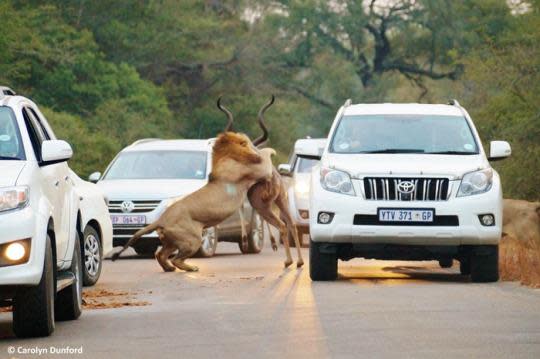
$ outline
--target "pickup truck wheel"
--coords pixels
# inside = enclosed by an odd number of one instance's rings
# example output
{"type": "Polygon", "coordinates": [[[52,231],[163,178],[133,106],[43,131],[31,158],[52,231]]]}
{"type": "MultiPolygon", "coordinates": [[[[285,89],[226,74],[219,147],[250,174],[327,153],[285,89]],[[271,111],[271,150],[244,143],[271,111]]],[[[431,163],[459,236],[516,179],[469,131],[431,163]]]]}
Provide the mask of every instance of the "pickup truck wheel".
{"type": "Polygon", "coordinates": [[[217,232],[215,227],[211,227],[203,230],[203,234],[202,238],[203,238],[201,246],[195,255],[195,257],[199,257],[206,258],[211,257],[215,254],[217,247],[218,241],[218,237],[217,232]]]}
{"type": "Polygon", "coordinates": [[[84,259],[83,274],[83,286],[93,286],[98,280],[101,274],[103,259],[103,252],[101,244],[101,239],[97,231],[91,226],[86,226],[83,235],[82,258],[84,259]]]}
{"type": "Polygon", "coordinates": [[[466,257],[468,258],[464,258],[460,259],[460,273],[463,275],[470,275],[471,271],[471,264],[470,257],[466,257]]]}
{"type": "Polygon", "coordinates": [[[55,294],[53,257],[50,238],[48,234],[46,240],[45,255],[41,279],[37,286],[17,289],[14,300],[13,311],[13,328],[14,332],[17,337],[37,337],[48,336],[53,332],[55,327],[54,318],[54,300],[55,294]]]}
{"type": "Polygon", "coordinates": [[[55,307],[56,317],[60,320],[73,320],[78,318],[82,312],[82,300],[83,266],[81,258],[80,240],[77,233],[75,240],[75,246],[70,270],[74,274],[75,280],[71,285],[58,292],[55,307]]]}
{"type": "Polygon", "coordinates": [[[442,268],[451,268],[453,265],[453,259],[451,258],[443,258],[438,260],[439,266],[442,268]]]}
{"type": "Polygon", "coordinates": [[[257,213],[253,213],[252,219],[250,227],[250,232],[248,235],[248,253],[256,254],[261,252],[264,246],[264,241],[263,222],[261,218],[257,213]]]}
{"type": "Polygon", "coordinates": [[[337,255],[334,253],[322,253],[320,249],[325,244],[323,243],[314,242],[310,239],[310,245],[309,249],[310,261],[309,266],[310,274],[310,278],[314,281],[331,281],[337,279],[338,269],[337,255]]]}
{"type": "Polygon", "coordinates": [[[474,282],[495,282],[499,280],[498,261],[498,245],[488,245],[484,246],[477,246],[474,250],[471,259],[471,280],[474,282]]]}

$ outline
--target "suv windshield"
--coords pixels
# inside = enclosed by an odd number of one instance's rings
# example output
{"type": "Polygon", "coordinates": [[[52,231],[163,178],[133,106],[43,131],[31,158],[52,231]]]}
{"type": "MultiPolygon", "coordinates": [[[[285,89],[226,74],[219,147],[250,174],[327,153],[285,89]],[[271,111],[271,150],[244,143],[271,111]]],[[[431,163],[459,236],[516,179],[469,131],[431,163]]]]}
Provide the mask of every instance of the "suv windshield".
{"type": "Polygon", "coordinates": [[[0,160],[25,160],[22,142],[18,126],[13,112],[10,107],[0,106],[0,160]]]}
{"type": "Polygon", "coordinates": [[[201,151],[130,151],[121,153],[112,164],[103,179],[113,180],[116,179],[206,179],[207,152],[201,151]]]}
{"type": "Polygon", "coordinates": [[[466,119],[462,116],[426,115],[352,115],[343,117],[339,123],[332,140],[330,151],[336,153],[412,153],[469,155],[478,153],[478,146],[466,119]]]}

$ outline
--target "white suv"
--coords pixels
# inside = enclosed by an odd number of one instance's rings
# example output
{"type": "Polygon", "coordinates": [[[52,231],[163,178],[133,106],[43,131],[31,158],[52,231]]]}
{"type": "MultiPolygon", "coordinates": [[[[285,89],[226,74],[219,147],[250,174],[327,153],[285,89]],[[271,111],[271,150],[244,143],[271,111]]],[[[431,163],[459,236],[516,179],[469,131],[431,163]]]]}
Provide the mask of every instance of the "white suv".
{"type": "MultiPolygon", "coordinates": [[[[288,188],[288,200],[289,210],[296,225],[300,242],[303,243],[303,234],[309,234],[309,204],[310,180],[312,168],[318,164],[326,143],[326,139],[317,139],[308,138],[296,140],[293,151],[289,158],[289,162],[278,166],[280,174],[291,179],[288,188]]],[[[296,245],[289,232],[289,241],[292,246],[296,245]]]]}
{"type": "MultiPolygon", "coordinates": [[[[25,97],[17,96],[8,88],[0,88],[0,306],[13,306],[13,328],[16,335],[22,337],[48,336],[54,329],[56,318],[66,320],[79,318],[81,311],[81,297],[84,274],[81,245],[79,235],[87,225],[93,225],[97,233],[103,233],[99,224],[81,212],[81,201],[93,199],[82,197],[89,192],[83,189],[80,194],[75,187],[78,179],[70,170],[66,162],[73,154],[69,143],[57,139],[42,113],[34,103],[25,97]]],[[[97,205],[105,206],[102,196],[97,205]]]]}
{"type": "MultiPolygon", "coordinates": [[[[102,176],[99,172],[91,174],[89,180],[101,187],[108,199],[109,210],[113,225],[113,238],[114,246],[124,245],[136,231],[157,219],[166,208],[177,200],[197,190],[206,184],[211,170],[211,157],[213,140],[176,140],[142,139],[123,149],[110,164],[102,176]]],[[[253,212],[246,199],[241,212],[246,222],[246,241],[241,241],[240,211],[214,228],[206,229],[203,235],[203,243],[197,255],[204,257],[214,256],[218,241],[238,242],[242,253],[259,253],[263,247],[262,221],[257,213],[253,212]]],[[[153,254],[160,244],[157,233],[153,232],[140,238],[133,247],[138,254],[153,254]]]]}
{"type": "MultiPolygon", "coordinates": [[[[438,260],[443,267],[451,266],[453,258],[460,261],[461,274],[470,274],[473,281],[485,282],[498,280],[498,244],[501,236],[502,214],[502,194],[499,176],[489,163],[474,125],[468,113],[453,99],[448,105],[414,104],[365,104],[351,105],[349,100],[339,110],[330,131],[320,165],[312,173],[310,209],[310,275],[313,280],[334,280],[337,276],[337,259],[348,260],[355,257],[412,260],[438,260]]],[[[503,159],[511,154],[510,144],[503,141],[492,141],[490,148],[489,160],[503,159]]]]}

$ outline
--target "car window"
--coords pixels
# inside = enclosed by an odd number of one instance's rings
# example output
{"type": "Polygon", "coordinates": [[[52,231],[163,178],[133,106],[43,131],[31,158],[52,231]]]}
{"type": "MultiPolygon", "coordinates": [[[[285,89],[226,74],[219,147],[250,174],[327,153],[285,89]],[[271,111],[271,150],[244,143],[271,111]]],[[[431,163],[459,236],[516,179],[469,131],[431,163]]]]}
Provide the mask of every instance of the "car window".
{"type": "Polygon", "coordinates": [[[54,135],[50,133],[48,129],[44,126],[44,119],[35,112],[33,108],[28,108],[29,111],[34,118],[37,122],[46,140],[50,140],[55,137],[54,136],[54,135]]]}
{"type": "Polygon", "coordinates": [[[3,106],[0,106],[0,160],[26,160],[22,141],[16,117],[11,108],[3,106]]]}
{"type": "Polygon", "coordinates": [[[478,148],[475,138],[467,121],[464,116],[428,115],[352,115],[342,117],[332,139],[330,151],[337,153],[395,153],[470,154],[478,154],[478,148]]]}
{"type": "Polygon", "coordinates": [[[167,150],[159,151],[132,151],[120,153],[111,165],[103,178],[109,180],[118,179],[206,179],[206,173],[208,153],[204,151],[173,151],[167,150]]]}
{"type": "Polygon", "coordinates": [[[310,173],[312,168],[316,165],[317,165],[319,161],[320,160],[307,158],[299,157],[297,161],[296,162],[296,166],[295,171],[298,173],[310,173]]]}
{"type": "Polygon", "coordinates": [[[41,152],[42,143],[45,139],[45,136],[42,131],[37,121],[31,113],[26,109],[28,108],[23,108],[23,115],[25,122],[26,127],[29,135],[36,158],[38,161],[42,161],[41,152]]]}

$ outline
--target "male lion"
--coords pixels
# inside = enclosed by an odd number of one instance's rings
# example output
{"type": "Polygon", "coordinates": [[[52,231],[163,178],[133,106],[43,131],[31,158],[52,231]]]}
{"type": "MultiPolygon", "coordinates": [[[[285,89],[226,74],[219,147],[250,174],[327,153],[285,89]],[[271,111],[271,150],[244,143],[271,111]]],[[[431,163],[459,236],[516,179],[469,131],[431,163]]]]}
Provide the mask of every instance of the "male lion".
{"type": "Polygon", "coordinates": [[[272,177],[272,167],[271,156],[276,152],[272,149],[257,150],[246,135],[230,132],[226,132],[219,135],[214,145],[212,155],[212,172],[209,177],[209,181],[204,187],[181,199],[166,209],[162,215],[154,222],[135,233],[122,250],[114,254],[112,259],[116,260],[120,254],[144,234],[156,231],[162,244],[162,248],[156,253],[156,258],[164,271],[173,271],[177,268],[188,271],[198,271],[197,267],[184,263],[185,259],[197,252],[202,242],[202,232],[204,228],[215,226],[231,215],[240,208],[250,187],[259,180],[272,177]],[[177,249],[178,251],[172,260],[168,259],[177,249]]]}

